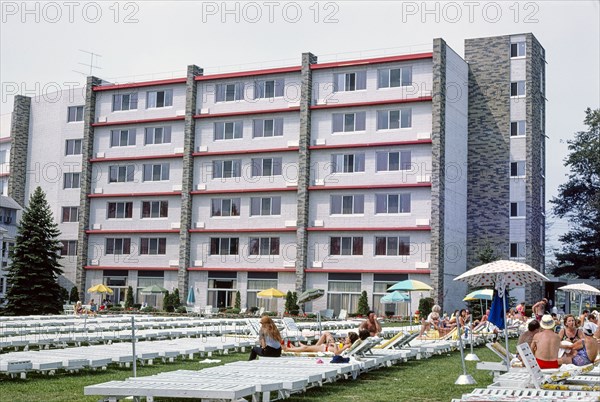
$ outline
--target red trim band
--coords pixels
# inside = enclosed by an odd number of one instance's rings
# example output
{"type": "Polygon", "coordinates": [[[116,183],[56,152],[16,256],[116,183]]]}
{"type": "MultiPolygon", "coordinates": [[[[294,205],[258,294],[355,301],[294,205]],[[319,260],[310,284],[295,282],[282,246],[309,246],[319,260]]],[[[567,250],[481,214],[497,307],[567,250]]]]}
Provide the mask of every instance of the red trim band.
{"type": "Polygon", "coordinates": [[[175,116],[171,117],[167,117],[148,119],[142,119],[122,121],[100,122],[92,123],[92,127],[99,127],[110,126],[123,125],[144,124],[148,124],[162,122],[177,121],[181,121],[185,120],[185,116],[175,116]]]}
{"type": "Polygon", "coordinates": [[[198,190],[192,191],[189,193],[193,195],[214,194],[224,194],[247,193],[251,193],[274,192],[297,191],[298,187],[289,187],[285,188],[267,188],[245,189],[234,189],[228,190],[230,189],[216,190],[198,190]]]}
{"type": "Polygon", "coordinates": [[[178,271],[178,267],[163,267],[141,266],[98,266],[86,265],[82,268],[90,270],[119,270],[134,271],[145,270],[166,271],[178,271]]]}
{"type": "Polygon", "coordinates": [[[348,268],[344,269],[336,268],[334,269],[330,268],[320,269],[312,268],[308,268],[303,271],[309,273],[370,273],[393,274],[430,274],[431,270],[427,269],[417,270],[416,269],[410,270],[399,270],[395,269],[391,270],[375,269],[364,269],[348,268]]]}
{"type": "Polygon", "coordinates": [[[254,267],[250,268],[244,267],[225,267],[227,268],[219,267],[188,267],[187,270],[190,271],[227,271],[250,272],[295,272],[295,268],[260,268],[258,269],[254,267]]]}
{"type": "Polygon", "coordinates": [[[89,160],[90,163],[105,162],[123,161],[134,160],[139,160],[162,159],[169,159],[182,158],[184,154],[180,153],[175,154],[152,155],[136,156],[111,157],[105,158],[93,158],[89,160]]]}
{"type": "Polygon", "coordinates": [[[185,78],[175,78],[173,79],[168,79],[148,81],[133,83],[114,84],[110,84],[94,86],[92,90],[96,92],[99,91],[118,90],[123,89],[135,88],[151,86],[157,86],[175,84],[185,84],[188,80],[185,78]]]}
{"type": "Polygon", "coordinates": [[[8,136],[9,137],[4,137],[0,138],[0,143],[6,143],[11,142],[12,137],[8,136]]]}
{"type": "Polygon", "coordinates": [[[288,228],[258,228],[248,229],[244,228],[238,229],[190,229],[189,232],[192,233],[254,233],[252,232],[261,233],[270,232],[274,233],[285,232],[296,232],[298,228],[294,227],[288,228]]]}
{"type": "Polygon", "coordinates": [[[393,104],[413,103],[420,102],[428,102],[432,100],[432,96],[428,96],[424,97],[403,99],[384,100],[380,101],[361,102],[349,103],[337,103],[321,105],[316,105],[310,106],[310,110],[330,109],[339,108],[348,108],[369,106],[373,106],[393,104]]]}
{"type": "Polygon", "coordinates": [[[309,186],[308,189],[310,191],[319,191],[340,190],[363,189],[387,189],[406,188],[410,188],[431,187],[431,183],[430,182],[426,183],[421,183],[399,184],[393,184],[371,185],[358,185],[336,186],[309,186]]]}
{"type": "Polygon", "coordinates": [[[293,66],[291,67],[284,67],[265,69],[253,70],[237,72],[224,73],[205,75],[195,77],[195,80],[199,81],[203,81],[234,78],[253,76],[275,74],[279,74],[297,72],[301,71],[301,66],[293,66]]]}
{"type": "Polygon", "coordinates": [[[225,117],[246,116],[253,115],[270,114],[274,114],[290,112],[299,112],[301,108],[297,107],[290,107],[288,108],[282,108],[267,110],[269,109],[264,109],[253,111],[244,111],[223,113],[207,114],[197,114],[192,117],[196,119],[219,118],[225,117]]]}
{"type": "Polygon", "coordinates": [[[354,228],[346,227],[337,228],[331,227],[308,227],[306,231],[318,232],[337,231],[341,232],[360,231],[364,231],[371,232],[378,231],[382,232],[389,231],[430,231],[432,227],[428,226],[418,226],[414,227],[358,227],[354,228]]]}
{"type": "Polygon", "coordinates": [[[398,141],[391,142],[369,143],[345,144],[323,145],[318,145],[310,146],[308,150],[334,149],[355,148],[385,147],[396,146],[412,145],[431,144],[433,140],[429,139],[422,140],[418,140],[398,141]]]}
{"type": "Polygon", "coordinates": [[[432,52],[428,52],[424,53],[420,53],[405,55],[401,55],[364,59],[335,62],[331,62],[318,64],[313,64],[309,67],[314,70],[339,67],[354,66],[394,62],[416,60],[426,59],[430,59],[434,56],[432,52]]]}
{"type": "Polygon", "coordinates": [[[113,229],[115,230],[108,229],[106,230],[86,230],[85,232],[88,234],[150,234],[157,233],[155,234],[165,233],[169,234],[170,233],[180,233],[180,229],[159,229],[153,230],[155,229],[133,230],[121,230],[113,229]]]}
{"type": "Polygon", "coordinates": [[[260,153],[267,153],[288,152],[299,151],[298,145],[293,147],[280,148],[262,149],[258,149],[254,150],[250,149],[233,151],[215,151],[199,152],[195,152],[191,155],[195,156],[209,156],[232,155],[240,155],[260,153]]]}
{"type": "Polygon", "coordinates": [[[176,191],[174,192],[159,192],[137,193],[126,193],[104,194],[106,193],[98,194],[87,194],[88,198],[111,198],[116,197],[114,198],[123,197],[143,197],[166,196],[180,196],[182,191],[176,191]]]}

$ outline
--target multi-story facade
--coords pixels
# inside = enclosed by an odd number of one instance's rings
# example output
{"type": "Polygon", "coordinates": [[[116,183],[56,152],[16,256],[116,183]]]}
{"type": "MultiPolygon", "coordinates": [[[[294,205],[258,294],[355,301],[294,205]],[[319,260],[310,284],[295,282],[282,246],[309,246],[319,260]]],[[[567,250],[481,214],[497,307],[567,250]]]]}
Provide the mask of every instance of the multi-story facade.
{"type": "MultiPolygon", "coordinates": [[[[307,306],[307,311],[325,308],[355,310],[361,291],[366,290],[372,306],[380,311],[399,308],[378,303],[390,285],[407,278],[425,281],[434,288],[432,296],[448,309],[458,306],[466,285],[451,280],[467,269],[467,198],[469,181],[467,151],[471,152],[469,65],[440,39],[434,40],[431,52],[320,64],[312,53],[303,54],[300,65],[264,70],[205,75],[202,69],[191,65],[185,78],[115,85],[90,76],[86,91],[49,105],[17,96],[12,129],[12,162],[22,156],[28,165],[11,171],[9,192],[21,205],[37,184],[42,186],[60,219],[66,262],[65,279],[83,289],[102,282],[115,289],[115,301],[122,300],[127,285],[137,289],[156,283],[170,290],[177,287],[182,295],[194,290],[197,305],[232,306],[239,290],[243,306],[283,307],[276,302],[257,299],[257,292],[272,286],[284,291],[323,288],[327,296],[307,306]],[[40,173],[38,183],[31,178],[34,165],[44,173],[53,162],[61,166],[55,182],[40,173]]],[[[412,294],[415,306],[421,293],[412,294]]]]}

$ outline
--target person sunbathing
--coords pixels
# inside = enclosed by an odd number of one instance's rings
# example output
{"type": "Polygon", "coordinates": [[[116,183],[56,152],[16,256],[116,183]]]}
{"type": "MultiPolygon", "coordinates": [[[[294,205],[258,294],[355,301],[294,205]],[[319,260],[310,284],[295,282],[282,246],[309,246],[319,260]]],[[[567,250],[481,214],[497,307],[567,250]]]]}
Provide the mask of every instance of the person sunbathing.
{"type": "Polygon", "coordinates": [[[593,363],[595,359],[598,354],[598,342],[593,338],[594,330],[593,326],[588,322],[583,327],[583,332],[584,336],[583,343],[583,347],[576,352],[574,356],[567,356],[563,358],[563,364],[573,364],[577,366],[582,366],[587,365],[593,363]]]}
{"type": "Polygon", "coordinates": [[[351,347],[355,341],[359,338],[358,334],[351,331],[342,343],[335,342],[330,333],[324,333],[317,343],[313,345],[301,345],[297,347],[289,346],[284,346],[284,351],[289,352],[331,352],[336,355],[340,355],[344,351],[351,347]],[[319,343],[324,337],[326,338],[323,342],[319,343]]]}
{"type": "Polygon", "coordinates": [[[542,316],[540,323],[542,330],[534,335],[531,346],[535,357],[541,369],[550,369],[559,368],[560,363],[558,359],[558,355],[560,346],[560,338],[554,331],[555,322],[549,314],[547,314],[542,316]]]}

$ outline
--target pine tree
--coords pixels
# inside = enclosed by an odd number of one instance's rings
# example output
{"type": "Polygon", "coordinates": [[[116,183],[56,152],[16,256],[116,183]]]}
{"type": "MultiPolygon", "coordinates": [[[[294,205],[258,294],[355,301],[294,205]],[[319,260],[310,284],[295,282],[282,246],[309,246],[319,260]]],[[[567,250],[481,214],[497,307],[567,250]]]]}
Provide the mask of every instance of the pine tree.
{"type": "Polygon", "coordinates": [[[181,301],[180,297],[179,290],[178,288],[175,288],[171,297],[171,299],[174,309],[176,309],[181,305],[181,301]]]}
{"type": "Polygon", "coordinates": [[[360,298],[359,296],[358,304],[358,308],[357,313],[360,315],[364,316],[368,315],[369,310],[368,298],[367,293],[366,291],[362,291],[360,298]]]}
{"type": "Polygon", "coordinates": [[[239,310],[241,307],[241,295],[239,291],[236,291],[235,302],[234,307],[239,310]]]}
{"type": "Polygon", "coordinates": [[[286,295],[285,308],[285,313],[290,314],[290,312],[293,308],[293,296],[291,291],[288,291],[286,295]]]}
{"type": "Polygon", "coordinates": [[[76,286],[75,286],[71,288],[71,289],[69,297],[69,302],[73,304],[75,304],[79,299],[79,295],[78,290],[76,286]]]}
{"type": "Polygon", "coordinates": [[[63,273],[58,260],[61,247],[58,238],[60,234],[51,212],[44,193],[41,188],[37,187],[22,215],[17,231],[15,245],[10,254],[12,262],[8,270],[7,279],[10,286],[7,292],[7,301],[6,310],[7,314],[20,315],[57,314],[62,311],[61,290],[56,278],[63,273]]]}
{"type": "Polygon", "coordinates": [[[129,286],[127,290],[125,302],[125,308],[128,309],[133,307],[134,303],[133,291],[132,286],[129,286]]]}

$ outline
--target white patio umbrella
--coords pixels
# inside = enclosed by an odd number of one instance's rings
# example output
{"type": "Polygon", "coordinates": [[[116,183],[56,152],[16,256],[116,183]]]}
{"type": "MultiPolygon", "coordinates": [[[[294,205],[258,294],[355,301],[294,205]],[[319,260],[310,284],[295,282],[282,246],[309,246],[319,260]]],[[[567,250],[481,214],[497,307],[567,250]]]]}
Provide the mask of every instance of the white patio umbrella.
{"type": "MultiPolygon", "coordinates": [[[[529,284],[544,281],[548,281],[548,278],[527,264],[509,260],[499,260],[470,269],[453,280],[466,282],[473,286],[493,286],[503,298],[506,288],[523,286],[529,284]]],[[[505,346],[507,353],[506,359],[507,371],[510,367],[510,361],[508,343],[508,335],[507,326],[506,324],[504,329],[505,339],[505,346]]],[[[504,316],[506,316],[506,303],[502,301],[504,316]]]]}
{"type": "Polygon", "coordinates": [[[580,298],[579,309],[579,315],[582,311],[582,307],[583,295],[600,295],[600,290],[590,285],[583,283],[578,283],[576,284],[572,284],[560,287],[558,290],[579,294],[580,298]]]}

